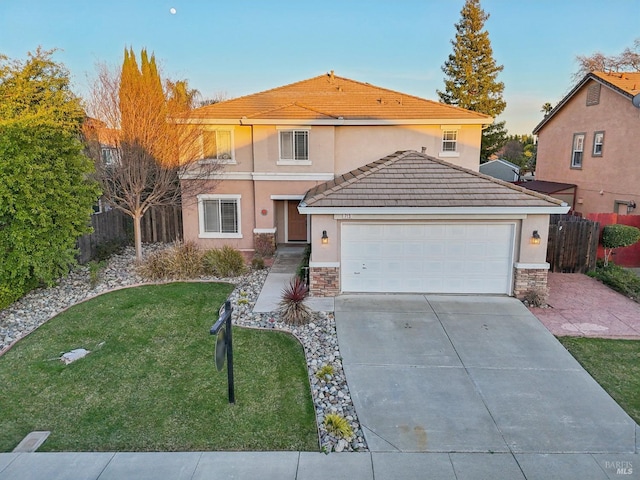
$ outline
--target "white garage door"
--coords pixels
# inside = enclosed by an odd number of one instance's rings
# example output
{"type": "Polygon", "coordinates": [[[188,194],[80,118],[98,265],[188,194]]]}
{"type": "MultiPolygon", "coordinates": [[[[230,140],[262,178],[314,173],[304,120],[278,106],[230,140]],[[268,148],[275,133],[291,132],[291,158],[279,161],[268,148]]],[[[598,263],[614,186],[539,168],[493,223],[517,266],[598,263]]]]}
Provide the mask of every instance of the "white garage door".
{"type": "Polygon", "coordinates": [[[341,270],[342,292],[407,292],[489,294],[511,294],[514,224],[350,224],[342,224],[341,237],[341,270]]]}

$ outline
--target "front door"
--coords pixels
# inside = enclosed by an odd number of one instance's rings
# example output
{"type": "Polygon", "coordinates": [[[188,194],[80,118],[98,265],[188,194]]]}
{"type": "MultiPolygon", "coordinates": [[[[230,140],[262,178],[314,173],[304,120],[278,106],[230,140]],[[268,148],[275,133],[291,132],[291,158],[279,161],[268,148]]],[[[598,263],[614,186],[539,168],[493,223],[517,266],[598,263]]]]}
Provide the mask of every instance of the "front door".
{"type": "Polygon", "coordinates": [[[297,207],[299,202],[296,200],[287,201],[287,242],[307,242],[307,215],[303,215],[298,212],[297,207]]]}

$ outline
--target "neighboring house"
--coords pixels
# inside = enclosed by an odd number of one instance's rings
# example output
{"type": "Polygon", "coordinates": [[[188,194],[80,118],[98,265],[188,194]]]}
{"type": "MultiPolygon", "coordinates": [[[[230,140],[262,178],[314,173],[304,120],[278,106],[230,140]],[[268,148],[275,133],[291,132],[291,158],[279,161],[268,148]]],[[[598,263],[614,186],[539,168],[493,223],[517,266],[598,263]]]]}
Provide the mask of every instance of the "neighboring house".
{"type": "Polygon", "coordinates": [[[263,249],[265,244],[311,243],[310,286],[313,295],[334,295],[341,292],[413,292],[522,294],[527,290],[546,287],[546,236],[550,213],[566,213],[563,202],[478,174],[481,130],[493,120],[485,115],[339,77],[330,74],[194,110],[176,121],[201,128],[202,162],[211,159],[225,166],[208,184],[195,174],[182,176],[182,182],[203,182],[198,197],[183,199],[184,239],[208,248],[228,244],[247,252],[263,249]],[[539,245],[529,243],[535,230],[542,238],[539,245]]]}
{"type": "Polygon", "coordinates": [[[519,180],[520,174],[520,167],[506,160],[500,159],[494,159],[480,165],[479,170],[480,172],[495,178],[508,182],[515,182],[519,180]]]}
{"type": "Polygon", "coordinates": [[[591,213],[606,213],[637,214],[636,206],[640,202],[640,109],[632,105],[632,98],[640,93],[640,72],[630,73],[612,73],[594,72],[585,76],[535,128],[533,132],[538,136],[536,179],[544,181],[575,186],[575,211],[585,215],[591,213]]]}

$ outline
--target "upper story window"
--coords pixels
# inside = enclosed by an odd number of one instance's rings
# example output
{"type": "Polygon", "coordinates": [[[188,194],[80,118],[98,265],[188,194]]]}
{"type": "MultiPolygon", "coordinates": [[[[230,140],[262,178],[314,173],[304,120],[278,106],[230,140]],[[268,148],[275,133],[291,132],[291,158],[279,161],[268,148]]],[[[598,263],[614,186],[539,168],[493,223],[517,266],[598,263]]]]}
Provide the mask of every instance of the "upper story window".
{"type": "Polygon", "coordinates": [[[104,166],[109,166],[114,165],[119,161],[119,156],[118,149],[114,147],[101,147],[101,158],[104,166]]]}
{"type": "Polygon", "coordinates": [[[198,195],[199,230],[201,238],[242,238],[241,229],[241,224],[240,195],[198,195]]]}
{"type": "Polygon", "coordinates": [[[578,133],[573,135],[573,143],[571,163],[571,168],[582,168],[582,164],[584,147],[585,133],[578,133]]]}
{"type": "Polygon", "coordinates": [[[309,157],[309,129],[296,129],[284,130],[279,130],[279,163],[286,164],[310,164],[309,157]]]}
{"type": "Polygon", "coordinates": [[[592,156],[602,156],[603,154],[604,135],[604,131],[598,131],[594,133],[594,138],[592,156]]]}
{"type": "Polygon", "coordinates": [[[233,137],[232,130],[226,129],[206,129],[201,131],[201,149],[202,151],[201,158],[206,159],[215,159],[225,163],[233,163],[234,160],[232,144],[233,137]]]}
{"type": "Polygon", "coordinates": [[[458,131],[457,129],[442,127],[442,140],[441,151],[439,155],[441,157],[455,157],[459,156],[458,147],[458,131]]]}

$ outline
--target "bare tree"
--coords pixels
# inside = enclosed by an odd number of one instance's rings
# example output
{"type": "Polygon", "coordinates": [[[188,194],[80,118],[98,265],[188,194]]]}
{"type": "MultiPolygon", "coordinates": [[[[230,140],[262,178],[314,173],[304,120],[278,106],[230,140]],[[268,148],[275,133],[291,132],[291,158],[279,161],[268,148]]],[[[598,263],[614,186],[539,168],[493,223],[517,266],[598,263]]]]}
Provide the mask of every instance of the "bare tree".
{"type": "MultiPolygon", "coordinates": [[[[185,81],[160,83],[160,76],[153,73],[155,62],[153,56],[148,60],[143,49],[142,70],[138,70],[133,58],[134,69],[127,70],[127,52],[123,69],[110,69],[104,65],[99,65],[96,79],[87,104],[89,115],[100,121],[85,122],[84,136],[89,154],[96,162],[96,177],[102,188],[104,199],[113,207],[133,218],[136,255],[138,260],[142,258],[141,237],[141,220],[150,207],[167,205],[180,206],[185,189],[201,187],[206,182],[185,182],[182,186],[179,179],[189,170],[189,178],[207,179],[206,186],[209,192],[214,187],[213,174],[221,167],[217,161],[197,162],[201,158],[200,131],[197,126],[181,125],[171,120],[174,115],[183,114],[191,108],[195,96],[185,81]],[[135,70],[139,75],[151,71],[152,81],[125,81],[125,75],[136,75],[135,70]],[[102,155],[102,148],[105,144],[112,148],[113,157],[105,159],[102,155]]],[[[188,192],[191,199],[199,192],[188,192]]]]}
{"type": "Polygon", "coordinates": [[[576,82],[589,73],[595,71],[600,71],[605,72],[640,71],[640,38],[635,40],[632,48],[626,48],[623,52],[618,55],[611,55],[607,56],[600,52],[596,52],[590,55],[578,55],[576,58],[579,67],[578,71],[574,74],[573,78],[576,82]]]}

